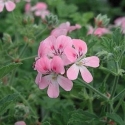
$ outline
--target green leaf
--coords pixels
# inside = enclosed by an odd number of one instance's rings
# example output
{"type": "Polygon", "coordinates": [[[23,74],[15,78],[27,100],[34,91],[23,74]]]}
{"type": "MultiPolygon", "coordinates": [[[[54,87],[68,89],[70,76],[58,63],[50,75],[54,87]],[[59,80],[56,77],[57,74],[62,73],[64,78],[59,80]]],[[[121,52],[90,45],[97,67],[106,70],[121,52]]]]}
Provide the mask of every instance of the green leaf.
{"type": "Polygon", "coordinates": [[[72,125],[73,124],[74,125],[73,123],[75,123],[75,125],[81,125],[85,124],[83,125],[89,125],[92,121],[100,119],[96,116],[97,115],[87,112],[89,111],[84,111],[80,109],[75,111],[74,111],[71,116],[71,118],[70,118],[68,123],[72,125]]]}
{"type": "Polygon", "coordinates": [[[12,93],[14,94],[8,95],[2,99],[0,101],[0,115],[4,114],[7,110],[10,106],[11,107],[13,101],[15,101],[15,100],[18,96],[18,94],[16,93],[12,93]]]}
{"type": "Polygon", "coordinates": [[[42,125],[52,125],[47,121],[45,122],[43,122],[42,125]]]}
{"type": "Polygon", "coordinates": [[[0,79],[3,77],[16,68],[20,65],[22,64],[20,63],[13,63],[6,66],[2,66],[4,67],[0,68],[0,79]]]}
{"type": "Polygon", "coordinates": [[[75,13],[77,10],[77,6],[73,4],[68,5],[64,2],[62,2],[57,6],[57,10],[59,17],[69,17],[69,15],[75,13]],[[65,8],[65,9],[64,10],[64,8],[65,8]]]}
{"type": "Polygon", "coordinates": [[[114,113],[107,113],[106,116],[114,121],[119,125],[125,125],[125,123],[120,116],[114,113]]]}

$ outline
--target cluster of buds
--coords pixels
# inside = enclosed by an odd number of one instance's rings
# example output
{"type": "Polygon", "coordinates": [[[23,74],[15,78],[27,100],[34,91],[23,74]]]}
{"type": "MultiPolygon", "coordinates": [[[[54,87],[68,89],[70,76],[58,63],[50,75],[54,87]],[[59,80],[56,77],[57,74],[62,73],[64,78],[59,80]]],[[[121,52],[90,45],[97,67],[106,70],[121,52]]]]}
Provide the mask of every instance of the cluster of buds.
{"type": "Polygon", "coordinates": [[[110,19],[106,16],[108,15],[103,15],[99,14],[95,19],[95,25],[98,27],[106,27],[109,23],[110,19]]]}

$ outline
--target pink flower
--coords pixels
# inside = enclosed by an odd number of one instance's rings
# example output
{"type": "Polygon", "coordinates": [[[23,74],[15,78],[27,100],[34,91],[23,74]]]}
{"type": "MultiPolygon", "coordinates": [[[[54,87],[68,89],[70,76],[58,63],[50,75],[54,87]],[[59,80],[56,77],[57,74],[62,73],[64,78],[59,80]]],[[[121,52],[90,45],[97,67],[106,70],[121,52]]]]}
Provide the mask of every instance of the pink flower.
{"type": "Polygon", "coordinates": [[[95,29],[91,26],[89,26],[89,30],[87,34],[93,34],[100,37],[101,36],[105,34],[107,34],[111,32],[106,28],[97,28],[94,30],[95,29]]]}
{"type": "Polygon", "coordinates": [[[6,8],[8,12],[9,10],[9,12],[14,10],[16,6],[15,3],[10,0],[4,1],[6,0],[0,0],[0,12],[2,12],[4,8],[5,5],[6,8]]]}
{"type": "Polygon", "coordinates": [[[70,63],[70,62],[67,58],[64,52],[64,51],[66,48],[67,47],[71,47],[72,45],[72,40],[71,38],[67,36],[62,35],[56,38],[54,36],[50,36],[40,43],[40,45],[38,51],[38,56],[39,58],[43,56],[48,56],[46,57],[53,58],[54,56],[58,56],[61,57],[64,63],[64,65],[66,65],[70,63]]]}
{"type": "Polygon", "coordinates": [[[14,124],[15,125],[25,125],[27,124],[23,121],[19,121],[14,124]]]}
{"type": "Polygon", "coordinates": [[[35,68],[38,72],[39,72],[37,76],[36,81],[40,89],[45,89],[48,85],[48,88],[47,93],[50,98],[57,98],[59,95],[59,84],[65,91],[69,91],[71,90],[73,85],[72,81],[71,81],[67,78],[66,78],[60,74],[64,74],[65,71],[62,59],[60,57],[56,56],[54,56],[53,59],[49,59],[46,57],[42,57],[36,61],[35,68]],[[45,75],[42,78],[41,74],[45,75]]]}
{"type": "Polygon", "coordinates": [[[45,19],[46,16],[49,15],[50,12],[47,10],[36,10],[35,13],[36,16],[39,16],[43,19],[45,19]]]}
{"type": "Polygon", "coordinates": [[[85,55],[87,51],[87,46],[85,42],[79,39],[73,39],[73,45],[72,49],[71,47],[65,49],[65,53],[68,59],[73,63],[74,63],[67,71],[67,76],[70,80],[74,80],[78,77],[79,69],[81,73],[81,75],[82,77],[85,82],[90,83],[93,79],[92,75],[91,74],[87,68],[86,67],[86,66],[93,67],[98,67],[99,65],[99,58],[95,56],[87,57],[85,57],[85,55]]]}
{"type": "Polygon", "coordinates": [[[47,9],[47,4],[43,2],[38,2],[36,5],[31,8],[31,11],[34,11],[36,16],[40,16],[42,19],[46,19],[44,18],[50,13],[47,9]]]}
{"type": "Polygon", "coordinates": [[[47,4],[43,2],[39,2],[34,6],[33,5],[32,10],[46,10],[47,8],[47,4]]]}
{"type": "Polygon", "coordinates": [[[120,26],[124,34],[125,32],[125,17],[120,17],[118,18],[114,21],[114,22],[116,26],[120,26]]]}
{"type": "Polygon", "coordinates": [[[56,28],[51,31],[51,35],[55,36],[56,37],[60,36],[61,35],[66,35],[69,33],[67,32],[72,32],[74,30],[79,29],[82,27],[78,24],[77,24],[74,26],[70,26],[70,23],[68,22],[60,24],[57,28],[56,28]]]}
{"type": "Polygon", "coordinates": [[[25,8],[25,12],[28,13],[31,11],[31,4],[30,3],[26,3],[25,8]]]}

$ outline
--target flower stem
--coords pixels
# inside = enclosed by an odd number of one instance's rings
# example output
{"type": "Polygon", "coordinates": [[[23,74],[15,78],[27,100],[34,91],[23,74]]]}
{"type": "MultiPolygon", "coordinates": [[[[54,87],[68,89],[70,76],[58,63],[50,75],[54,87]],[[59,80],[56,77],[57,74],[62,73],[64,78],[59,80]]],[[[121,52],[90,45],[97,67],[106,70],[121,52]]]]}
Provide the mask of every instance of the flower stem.
{"type": "Polygon", "coordinates": [[[38,118],[35,112],[32,108],[28,102],[20,93],[20,92],[15,89],[15,88],[11,86],[10,88],[16,93],[19,95],[19,96],[30,109],[33,114],[35,117],[36,118],[38,118]]]}
{"type": "Polygon", "coordinates": [[[109,100],[108,97],[107,97],[103,94],[94,88],[89,84],[88,83],[84,83],[79,77],[78,80],[84,84],[84,86],[91,90],[99,95],[105,100],[109,100]]]}
{"type": "Polygon", "coordinates": [[[33,56],[27,57],[20,60],[21,61],[27,60],[37,57],[37,55],[35,55],[33,56]]]}
{"type": "MultiPolygon", "coordinates": [[[[115,78],[112,90],[110,98],[111,100],[113,98],[116,91],[118,81],[119,77],[120,76],[115,76],[115,78]]],[[[116,61],[116,71],[118,74],[119,64],[118,66],[118,61],[116,61]]]]}

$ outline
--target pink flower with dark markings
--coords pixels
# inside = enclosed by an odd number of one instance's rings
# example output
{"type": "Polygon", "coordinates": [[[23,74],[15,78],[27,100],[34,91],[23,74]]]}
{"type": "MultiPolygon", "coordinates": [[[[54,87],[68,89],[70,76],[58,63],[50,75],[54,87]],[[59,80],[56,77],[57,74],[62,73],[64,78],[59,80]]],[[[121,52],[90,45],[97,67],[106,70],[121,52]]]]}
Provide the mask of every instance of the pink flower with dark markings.
{"type": "Polygon", "coordinates": [[[67,35],[68,33],[73,31],[74,30],[79,29],[82,27],[78,24],[77,24],[74,26],[70,26],[70,22],[65,22],[67,23],[63,23],[61,24],[56,28],[51,31],[51,35],[55,36],[56,37],[60,36],[61,35],[67,35]]]}
{"type": "Polygon", "coordinates": [[[40,45],[38,51],[38,58],[43,57],[41,56],[46,56],[50,58],[54,58],[52,57],[57,56],[61,57],[62,61],[63,59],[64,65],[70,64],[70,62],[67,58],[64,52],[64,51],[67,47],[71,47],[72,45],[72,40],[71,38],[67,36],[62,35],[58,37],[57,38],[53,36],[50,36],[40,43],[40,45]]]}
{"type": "Polygon", "coordinates": [[[39,72],[37,76],[36,81],[40,89],[46,89],[44,88],[48,87],[47,93],[50,98],[57,98],[59,95],[59,84],[65,91],[69,91],[71,90],[73,85],[72,81],[71,81],[67,78],[61,75],[65,73],[65,71],[63,62],[61,58],[57,56],[54,56],[53,59],[49,59],[45,56],[37,60],[35,65],[35,69],[39,72]],[[42,74],[43,76],[40,75],[42,74]]]}
{"type": "Polygon", "coordinates": [[[8,12],[9,10],[9,12],[14,10],[16,6],[16,4],[11,0],[0,0],[0,12],[2,12],[4,8],[4,5],[7,10],[8,12]]]}
{"type": "Polygon", "coordinates": [[[79,71],[81,72],[81,75],[84,81],[88,83],[90,83],[93,79],[92,75],[91,74],[87,68],[85,67],[94,67],[94,68],[99,66],[99,58],[95,56],[87,57],[85,57],[85,55],[87,52],[87,46],[85,42],[79,39],[73,39],[73,47],[69,47],[68,49],[68,46],[65,50],[65,53],[68,59],[73,63],[67,71],[67,76],[70,80],[74,80],[77,79],[79,71]]]}

